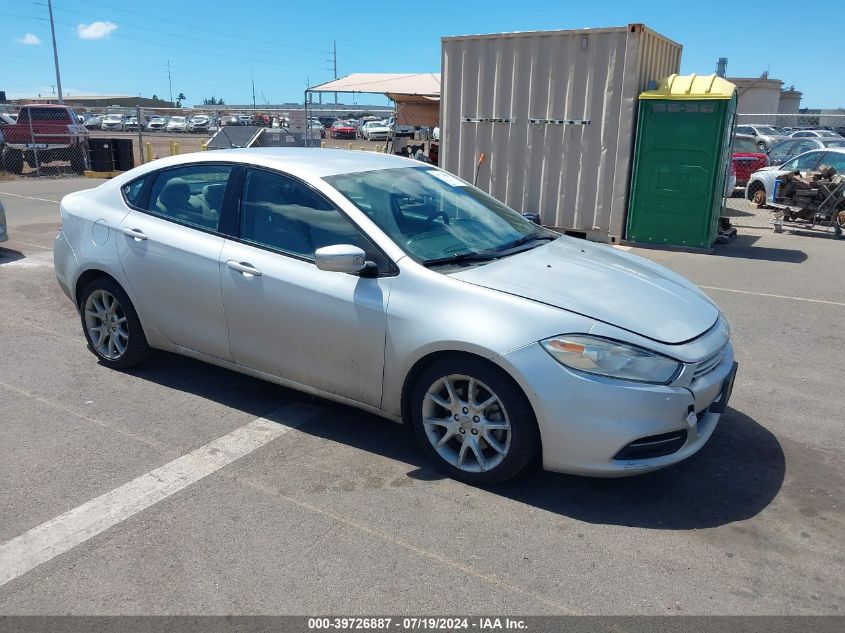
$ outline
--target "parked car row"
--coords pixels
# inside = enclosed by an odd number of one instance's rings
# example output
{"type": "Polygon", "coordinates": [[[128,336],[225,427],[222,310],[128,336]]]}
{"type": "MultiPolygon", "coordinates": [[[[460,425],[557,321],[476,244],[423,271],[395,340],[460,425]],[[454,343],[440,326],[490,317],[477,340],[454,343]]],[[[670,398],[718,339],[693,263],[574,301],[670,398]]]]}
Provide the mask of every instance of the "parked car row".
{"type": "Polygon", "coordinates": [[[772,125],[751,123],[737,125],[735,131],[737,135],[751,136],[759,149],[768,152],[773,149],[775,145],[785,141],[797,139],[827,139],[834,140],[843,138],[838,132],[825,129],[811,129],[779,128],[772,125]]]}
{"type": "MultiPolygon", "coordinates": [[[[732,141],[731,156],[732,172],[736,177],[736,186],[744,189],[747,198],[761,204],[767,199],[771,199],[774,177],[770,177],[772,173],[780,173],[787,165],[798,164],[795,159],[799,159],[802,165],[812,157],[818,158],[824,154],[823,150],[845,150],[845,138],[833,131],[822,129],[803,129],[791,131],[780,129],[767,125],[748,124],[736,126],[736,132],[732,141]]],[[[795,171],[794,167],[784,172],[795,171]]]]}
{"type": "MultiPolygon", "coordinates": [[[[143,129],[150,131],[185,132],[207,132],[225,125],[253,125],[276,126],[281,123],[278,117],[272,117],[265,115],[249,115],[245,114],[235,115],[214,116],[203,114],[166,116],[153,114],[144,117],[143,129]]],[[[137,116],[130,116],[118,113],[100,114],[92,114],[82,115],[82,123],[88,130],[117,131],[138,131],[138,121],[137,116]]]]}

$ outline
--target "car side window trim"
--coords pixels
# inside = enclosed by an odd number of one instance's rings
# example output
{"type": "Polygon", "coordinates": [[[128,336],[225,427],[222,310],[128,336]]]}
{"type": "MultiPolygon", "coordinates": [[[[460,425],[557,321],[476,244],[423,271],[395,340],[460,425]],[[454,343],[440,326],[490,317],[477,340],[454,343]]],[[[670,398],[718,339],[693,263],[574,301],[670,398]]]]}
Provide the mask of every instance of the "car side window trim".
{"type": "Polygon", "coordinates": [[[382,256],[387,263],[387,270],[379,270],[378,277],[387,277],[399,275],[399,268],[395,263],[349,216],[324,194],[309,183],[291,174],[277,170],[257,165],[243,165],[238,176],[237,192],[232,201],[235,208],[233,220],[232,232],[229,238],[234,241],[270,252],[316,265],[314,259],[295,253],[243,238],[240,233],[244,190],[247,169],[251,169],[265,172],[292,180],[323,201],[348,222],[369,245],[382,256]]]}
{"type": "Polygon", "coordinates": [[[222,161],[191,163],[172,166],[149,172],[130,182],[129,184],[140,179],[147,179],[139,196],[137,204],[131,203],[123,193],[123,187],[121,187],[121,194],[124,202],[130,209],[192,229],[205,233],[226,238],[232,236],[222,230],[224,226],[224,217],[229,190],[234,174],[241,165],[222,161]],[[149,209],[149,202],[154,183],[161,175],[167,172],[194,166],[219,166],[231,168],[227,183],[227,188],[220,214],[217,231],[212,229],[178,219],[149,209]]]}

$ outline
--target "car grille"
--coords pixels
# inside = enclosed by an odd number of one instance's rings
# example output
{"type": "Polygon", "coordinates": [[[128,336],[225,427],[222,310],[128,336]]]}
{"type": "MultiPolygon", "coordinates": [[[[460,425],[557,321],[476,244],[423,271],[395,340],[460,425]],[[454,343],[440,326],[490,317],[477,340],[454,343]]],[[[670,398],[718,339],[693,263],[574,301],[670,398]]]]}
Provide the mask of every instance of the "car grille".
{"type": "Polygon", "coordinates": [[[697,364],[693,374],[693,380],[697,379],[704,376],[714,370],[720,364],[724,357],[725,352],[724,348],[712,356],[702,361],[697,364]]]}
{"type": "Polygon", "coordinates": [[[628,460],[647,459],[669,455],[679,450],[687,442],[687,428],[677,431],[640,438],[622,448],[612,459],[617,460],[628,460]]]}

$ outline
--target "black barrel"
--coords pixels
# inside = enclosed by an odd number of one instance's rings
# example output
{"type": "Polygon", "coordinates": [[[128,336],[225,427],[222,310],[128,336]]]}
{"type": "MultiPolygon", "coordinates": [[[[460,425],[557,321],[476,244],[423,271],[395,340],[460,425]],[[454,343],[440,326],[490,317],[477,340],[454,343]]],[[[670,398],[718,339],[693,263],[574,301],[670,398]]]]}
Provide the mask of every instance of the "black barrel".
{"type": "Polygon", "coordinates": [[[107,172],[114,171],[114,163],[112,151],[112,147],[113,139],[93,138],[89,138],[89,152],[91,163],[91,170],[98,172],[107,172]]]}
{"type": "Polygon", "coordinates": [[[134,143],[133,139],[120,138],[118,139],[111,139],[112,145],[112,151],[114,162],[115,170],[122,171],[128,171],[134,167],[134,156],[133,151],[134,143]]]}

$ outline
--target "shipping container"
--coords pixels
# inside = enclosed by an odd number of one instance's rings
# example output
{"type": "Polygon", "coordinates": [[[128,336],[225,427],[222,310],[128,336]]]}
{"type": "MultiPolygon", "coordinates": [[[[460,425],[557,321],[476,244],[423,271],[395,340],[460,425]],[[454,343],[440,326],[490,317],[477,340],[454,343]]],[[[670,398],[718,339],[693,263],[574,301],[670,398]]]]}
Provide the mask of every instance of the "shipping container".
{"type": "Polygon", "coordinates": [[[441,166],[469,182],[477,181],[479,187],[520,212],[538,212],[544,224],[598,241],[617,242],[624,237],[638,97],[652,82],[680,71],[681,45],[637,23],[623,27],[447,37],[442,38],[441,166]],[[479,168],[480,154],[486,158],[479,168]]]}

